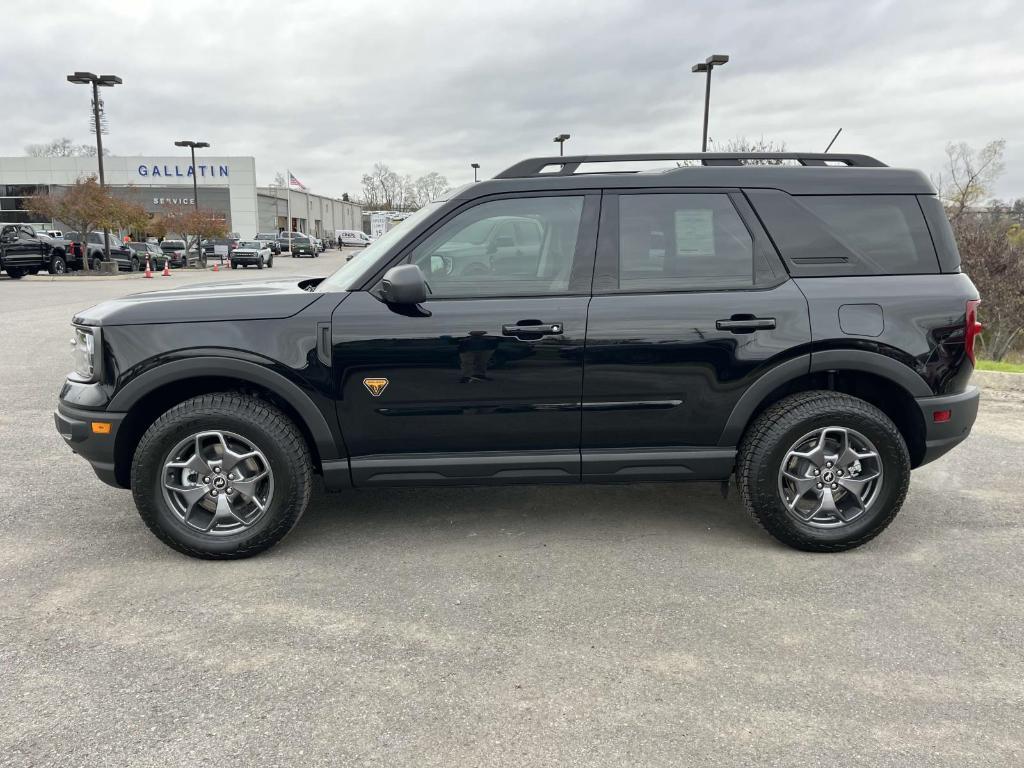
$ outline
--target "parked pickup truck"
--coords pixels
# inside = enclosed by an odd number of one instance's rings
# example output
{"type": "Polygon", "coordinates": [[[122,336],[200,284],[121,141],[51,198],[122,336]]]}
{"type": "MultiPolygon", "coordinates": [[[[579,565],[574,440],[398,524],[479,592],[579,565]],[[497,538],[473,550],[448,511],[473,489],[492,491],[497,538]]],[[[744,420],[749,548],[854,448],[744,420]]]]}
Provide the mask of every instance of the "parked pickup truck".
{"type": "Polygon", "coordinates": [[[48,270],[50,246],[37,235],[31,226],[20,224],[7,224],[0,227],[0,267],[11,279],[18,279],[27,274],[36,274],[41,270],[48,270]]]}

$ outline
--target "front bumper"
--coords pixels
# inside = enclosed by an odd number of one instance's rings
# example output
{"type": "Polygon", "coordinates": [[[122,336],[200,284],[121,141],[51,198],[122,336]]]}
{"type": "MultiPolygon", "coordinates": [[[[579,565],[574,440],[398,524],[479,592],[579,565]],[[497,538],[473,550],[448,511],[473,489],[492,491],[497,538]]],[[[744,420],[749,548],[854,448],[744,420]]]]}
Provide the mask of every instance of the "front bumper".
{"type": "MultiPolygon", "coordinates": [[[[231,257],[231,261],[239,263],[257,264],[260,258],[259,254],[247,253],[238,253],[236,250],[231,257]]],[[[265,257],[263,261],[267,261],[265,257]]]]}
{"type": "Polygon", "coordinates": [[[109,485],[119,488],[124,487],[117,481],[115,473],[115,445],[118,431],[127,414],[74,408],[61,402],[54,414],[55,427],[73,452],[81,456],[87,460],[100,480],[109,485]],[[99,434],[93,432],[93,422],[102,422],[111,424],[109,433],[99,434]]]}
{"type": "Polygon", "coordinates": [[[925,450],[921,465],[928,463],[948,452],[968,436],[976,419],[980,400],[980,390],[972,386],[962,393],[944,396],[917,398],[916,402],[921,411],[925,427],[925,450]],[[947,421],[936,421],[935,416],[945,411],[950,413],[947,421]]]}

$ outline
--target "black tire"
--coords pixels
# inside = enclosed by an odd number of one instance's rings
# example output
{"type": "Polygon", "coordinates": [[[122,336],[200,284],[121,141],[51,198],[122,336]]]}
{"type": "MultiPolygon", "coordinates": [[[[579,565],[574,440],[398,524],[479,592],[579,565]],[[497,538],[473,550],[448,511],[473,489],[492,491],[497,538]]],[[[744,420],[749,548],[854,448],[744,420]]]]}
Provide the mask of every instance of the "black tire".
{"type": "Polygon", "coordinates": [[[131,272],[136,272],[140,271],[141,265],[141,261],[137,258],[132,258],[130,264],[129,268],[131,272]]]}
{"type": "Polygon", "coordinates": [[[101,270],[102,260],[98,257],[94,257],[90,262],[92,270],[97,272],[101,270]]]}
{"type": "Polygon", "coordinates": [[[65,260],[62,256],[52,256],[50,262],[49,268],[48,270],[50,274],[62,275],[67,272],[67,264],[65,260]]]}
{"type": "Polygon", "coordinates": [[[38,275],[39,271],[40,271],[39,267],[33,267],[27,269],[27,273],[28,275],[33,276],[38,275]]]}
{"type": "Polygon", "coordinates": [[[261,271],[264,267],[264,260],[262,256],[258,256],[257,268],[261,271]]]}
{"type": "Polygon", "coordinates": [[[267,264],[267,268],[272,268],[273,266],[273,256],[272,254],[267,264]]]}
{"type": "Polygon", "coordinates": [[[10,267],[6,269],[9,278],[14,279],[19,279],[23,277],[25,273],[21,268],[10,267]]]}
{"type": "Polygon", "coordinates": [[[312,463],[306,442],[295,424],[277,408],[256,398],[230,392],[197,396],[172,408],[157,419],[144,434],[132,459],[131,486],[139,514],[153,533],[168,546],[192,557],[210,559],[235,559],[248,557],[269,549],[290,532],[306,509],[312,486],[312,463]],[[267,509],[250,527],[228,535],[215,535],[198,531],[181,520],[165,499],[162,484],[164,464],[175,445],[195,434],[207,430],[222,430],[239,434],[264,453],[273,473],[274,490],[267,509]]]}
{"type": "Polygon", "coordinates": [[[764,529],[781,542],[800,550],[819,552],[836,552],[855,548],[874,538],[891,523],[900,509],[907,493],[911,470],[908,450],[902,435],[890,419],[876,407],[855,397],[831,391],[810,391],[786,397],[765,410],[748,428],[741,442],[737,463],[737,480],[745,508],[764,529]],[[802,521],[788,511],[780,489],[780,472],[789,450],[804,436],[827,426],[854,430],[868,439],[877,450],[881,472],[880,488],[866,510],[848,522],[834,527],[820,527],[802,521]]]}
{"type": "Polygon", "coordinates": [[[234,261],[233,260],[230,264],[230,268],[233,270],[238,268],[238,264],[234,261]]]}

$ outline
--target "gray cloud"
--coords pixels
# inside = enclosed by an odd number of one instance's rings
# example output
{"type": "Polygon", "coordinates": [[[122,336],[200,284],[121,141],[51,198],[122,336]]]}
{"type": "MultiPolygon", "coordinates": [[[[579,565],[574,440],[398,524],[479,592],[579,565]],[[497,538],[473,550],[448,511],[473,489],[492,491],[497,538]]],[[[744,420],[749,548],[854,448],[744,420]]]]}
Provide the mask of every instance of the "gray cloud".
{"type": "Polygon", "coordinates": [[[723,140],[742,135],[784,140],[791,149],[820,151],[840,125],[845,129],[835,149],[873,154],[890,163],[938,171],[946,141],[1007,139],[1007,172],[996,191],[1002,197],[1024,196],[1024,101],[1020,97],[1024,80],[1024,19],[1010,2],[664,2],[395,2],[367,4],[317,0],[296,2],[107,2],[5,7],[5,50],[0,89],[6,96],[0,154],[20,154],[26,144],[64,135],[88,142],[88,92],[63,81],[75,68],[120,74],[126,83],[107,94],[109,145],[117,154],[168,154],[175,138],[206,138],[218,154],[255,155],[261,184],[286,167],[319,192],[357,192],[360,175],[378,160],[413,176],[435,169],[457,184],[472,176],[467,164],[480,161],[487,176],[526,156],[555,152],[551,137],[563,131],[573,134],[566,150],[583,153],[697,149],[704,84],[688,67],[712,52],[730,53],[732,61],[714,75],[711,136],[723,140]]]}

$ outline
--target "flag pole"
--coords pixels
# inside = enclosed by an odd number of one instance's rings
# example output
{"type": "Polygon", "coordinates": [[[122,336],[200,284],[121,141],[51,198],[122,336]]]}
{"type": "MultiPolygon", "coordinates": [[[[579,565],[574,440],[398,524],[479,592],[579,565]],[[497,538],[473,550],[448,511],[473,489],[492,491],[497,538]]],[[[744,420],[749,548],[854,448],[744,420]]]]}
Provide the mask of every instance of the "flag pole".
{"type": "Polygon", "coordinates": [[[287,205],[287,219],[286,224],[287,240],[289,247],[289,252],[291,252],[291,199],[290,195],[291,181],[291,174],[290,170],[286,170],[287,175],[285,188],[287,205]]]}

